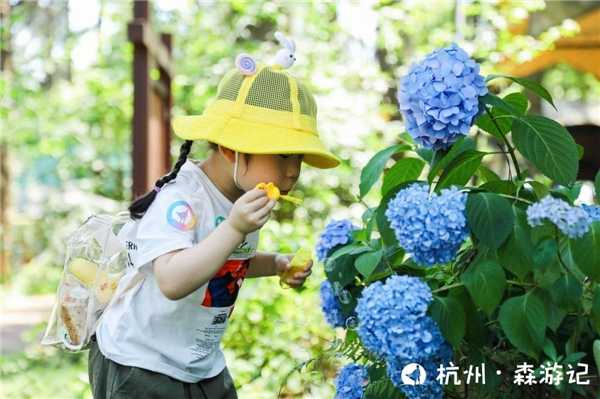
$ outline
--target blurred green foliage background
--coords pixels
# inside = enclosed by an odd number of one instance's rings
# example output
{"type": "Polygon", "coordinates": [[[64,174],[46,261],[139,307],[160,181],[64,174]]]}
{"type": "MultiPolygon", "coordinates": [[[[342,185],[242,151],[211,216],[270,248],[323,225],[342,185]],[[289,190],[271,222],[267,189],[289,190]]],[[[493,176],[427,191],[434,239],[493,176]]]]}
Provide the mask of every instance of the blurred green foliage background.
{"type": "MultiPolygon", "coordinates": [[[[278,50],[272,34],[278,29],[296,39],[298,60],[291,71],[309,84],[317,98],[321,136],[330,149],[345,161],[338,169],[326,172],[304,168],[297,191],[305,200],[297,209],[283,202],[261,233],[261,250],[286,252],[314,246],[319,232],[331,218],[359,219],[366,205],[378,203],[376,189],[361,203],[357,201],[359,171],[376,151],[392,144],[403,130],[395,99],[398,78],[406,72],[412,60],[456,39],[482,63],[483,74],[498,72],[498,65],[503,59],[524,60],[551,46],[558,37],[577,34],[577,23],[548,11],[543,0],[521,1],[340,1],[336,3],[311,1],[154,1],[153,23],[156,31],[172,32],[176,75],[173,82],[174,114],[198,114],[215,93],[220,76],[233,65],[236,54],[243,51],[267,62],[278,50]],[[552,16],[550,27],[535,35],[511,33],[509,26],[520,23],[533,13],[552,16]]],[[[131,18],[131,2],[111,0],[81,1],[54,0],[36,1],[6,1],[10,12],[2,25],[2,46],[11,57],[0,77],[0,134],[9,156],[10,207],[4,233],[8,239],[10,274],[3,279],[0,301],[13,295],[54,294],[62,269],[65,237],[91,213],[123,211],[131,200],[132,45],[127,41],[126,24],[131,18]]],[[[324,273],[318,264],[302,292],[281,289],[274,278],[245,281],[223,344],[240,398],[324,398],[333,396],[333,379],[341,361],[329,349],[337,333],[327,326],[320,314],[318,288],[324,273]]],[[[13,398],[89,398],[86,354],[65,353],[38,345],[42,323],[25,334],[30,344],[25,350],[3,355],[0,361],[3,396],[13,398]]],[[[600,83],[592,76],[562,64],[537,76],[557,99],[596,101],[600,98],[600,83]]],[[[192,147],[192,158],[203,159],[208,147],[199,142],[192,147]]],[[[173,138],[171,149],[175,160],[181,142],[173,138]]]]}

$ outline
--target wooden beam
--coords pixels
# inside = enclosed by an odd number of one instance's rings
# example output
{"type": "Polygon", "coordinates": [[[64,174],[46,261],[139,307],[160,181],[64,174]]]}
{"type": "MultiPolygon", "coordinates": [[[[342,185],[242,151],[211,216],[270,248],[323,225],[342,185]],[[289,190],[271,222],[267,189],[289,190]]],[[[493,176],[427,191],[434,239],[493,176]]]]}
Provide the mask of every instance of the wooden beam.
{"type": "Polygon", "coordinates": [[[143,44],[148,50],[152,58],[156,60],[159,68],[163,69],[169,76],[174,76],[174,70],[169,53],[168,49],[157,35],[152,32],[147,21],[137,19],[128,24],[128,34],[129,40],[135,44],[143,44]]]}
{"type": "Polygon", "coordinates": [[[600,8],[589,12],[577,18],[576,20],[580,28],[580,33],[573,37],[562,38],[556,41],[552,50],[542,52],[531,60],[523,63],[516,63],[509,60],[504,61],[500,67],[511,75],[520,76],[529,76],[560,63],[566,63],[581,71],[592,73],[600,80],[600,8]]]}
{"type": "Polygon", "coordinates": [[[575,48],[573,49],[564,49],[541,53],[541,54],[531,61],[519,64],[515,64],[504,67],[509,69],[509,73],[516,76],[529,76],[560,63],[566,63],[581,71],[592,73],[600,80],[600,48],[575,48]]]}

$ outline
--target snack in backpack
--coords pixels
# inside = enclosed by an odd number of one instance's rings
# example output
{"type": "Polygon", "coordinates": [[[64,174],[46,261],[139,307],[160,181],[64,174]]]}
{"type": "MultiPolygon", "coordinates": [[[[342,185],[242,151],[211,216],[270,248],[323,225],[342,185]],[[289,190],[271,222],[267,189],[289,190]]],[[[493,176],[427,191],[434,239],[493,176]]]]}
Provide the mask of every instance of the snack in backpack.
{"type": "Polygon", "coordinates": [[[97,269],[97,265],[94,263],[82,258],[73,258],[69,264],[67,270],[72,274],[87,287],[91,287],[95,281],[97,269]]]}
{"type": "Polygon", "coordinates": [[[114,294],[116,290],[120,280],[124,273],[108,273],[101,271],[100,272],[97,283],[94,289],[94,293],[98,301],[103,305],[108,303],[114,294]]]}
{"type": "Polygon", "coordinates": [[[123,275],[123,272],[119,273],[108,273],[103,270],[99,270],[96,264],[85,259],[81,258],[74,258],[69,264],[68,271],[87,287],[94,287],[94,293],[98,301],[103,305],[108,303],[112,297],[118,285],[120,279],[123,275]]]}
{"type": "Polygon", "coordinates": [[[312,255],[311,251],[305,248],[301,248],[301,249],[297,251],[293,258],[291,260],[289,266],[285,271],[280,277],[280,285],[283,285],[286,280],[291,277],[295,274],[299,272],[305,272],[308,268],[312,259],[312,255]]]}
{"type": "Polygon", "coordinates": [[[298,205],[301,203],[301,199],[286,195],[281,195],[279,188],[271,182],[268,183],[260,183],[254,188],[265,190],[269,199],[277,200],[280,198],[298,205]]]}
{"type": "Polygon", "coordinates": [[[78,285],[66,284],[63,287],[60,303],[60,315],[65,331],[65,337],[71,345],[76,346],[80,345],[86,336],[88,305],[89,295],[86,289],[78,285]]]}

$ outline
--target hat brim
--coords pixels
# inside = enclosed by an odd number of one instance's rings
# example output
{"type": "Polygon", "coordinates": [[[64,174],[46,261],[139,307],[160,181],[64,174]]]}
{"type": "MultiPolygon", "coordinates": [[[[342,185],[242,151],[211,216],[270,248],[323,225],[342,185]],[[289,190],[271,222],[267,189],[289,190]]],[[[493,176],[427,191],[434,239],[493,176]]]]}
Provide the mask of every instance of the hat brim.
{"type": "Polygon", "coordinates": [[[177,136],[185,140],[206,140],[240,152],[254,154],[303,154],[305,163],[311,166],[322,169],[334,168],[340,164],[340,160],[327,150],[316,135],[300,130],[252,122],[233,117],[216,117],[208,115],[192,115],[175,117],[172,124],[173,130],[177,136]]]}

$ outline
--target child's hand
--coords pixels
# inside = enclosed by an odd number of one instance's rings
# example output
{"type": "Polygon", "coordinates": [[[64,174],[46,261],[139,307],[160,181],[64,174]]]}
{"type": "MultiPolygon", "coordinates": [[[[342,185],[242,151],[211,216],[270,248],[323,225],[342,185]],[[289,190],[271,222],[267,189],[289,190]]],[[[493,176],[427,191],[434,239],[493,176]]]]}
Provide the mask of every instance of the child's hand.
{"type": "Polygon", "coordinates": [[[287,255],[277,254],[274,259],[276,268],[277,275],[279,275],[281,279],[280,283],[284,283],[293,288],[297,288],[303,285],[305,281],[312,272],[313,261],[311,259],[306,267],[305,271],[290,272],[290,262],[293,257],[292,255],[287,255]]]}
{"type": "Polygon", "coordinates": [[[276,200],[269,200],[264,190],[254,189],[247,192],[243,195],[234,203],[227,220],[230,225],[236,230],[245,235],[257,230],[265,224],[270,217],[271,211],[276,204],[276,200]]]}

